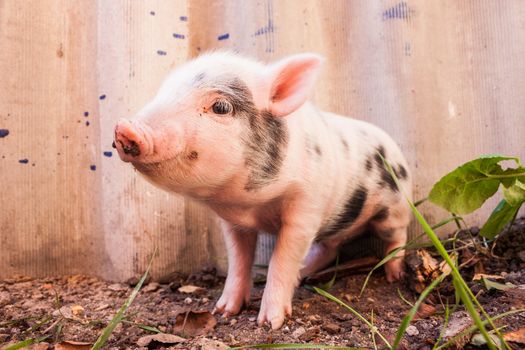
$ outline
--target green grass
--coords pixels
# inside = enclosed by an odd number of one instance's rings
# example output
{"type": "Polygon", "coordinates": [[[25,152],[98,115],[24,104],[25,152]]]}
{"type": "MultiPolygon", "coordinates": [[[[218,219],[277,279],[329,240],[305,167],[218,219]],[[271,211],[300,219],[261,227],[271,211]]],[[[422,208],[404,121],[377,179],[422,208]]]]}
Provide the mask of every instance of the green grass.
{"type": "Polygon", "coordinates": [[[92,350],[98,350],[102,348],[117,325],[123,321],[126,312],[138,294],[140,289],[147,277],[157,250],[156,248],[150,260],[147,268],[145,272],[140,280],[124,303],[120,308],[117,313],[103,331],[91,349],[92,350]]]}

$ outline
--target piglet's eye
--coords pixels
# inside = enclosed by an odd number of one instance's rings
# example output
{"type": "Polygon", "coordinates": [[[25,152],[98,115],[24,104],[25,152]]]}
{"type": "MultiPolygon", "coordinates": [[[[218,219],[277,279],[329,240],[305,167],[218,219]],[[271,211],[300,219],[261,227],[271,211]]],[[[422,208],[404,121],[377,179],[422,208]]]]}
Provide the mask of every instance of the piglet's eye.
{"type": "Polygon", "coordinates": [[[226,114],[231,113],[233,109],[232,105],[227,101],[223,100],[218,100],[220,101],[216,101],[212,106],[212,109],[215,114],[223,115],[226,114]]]}

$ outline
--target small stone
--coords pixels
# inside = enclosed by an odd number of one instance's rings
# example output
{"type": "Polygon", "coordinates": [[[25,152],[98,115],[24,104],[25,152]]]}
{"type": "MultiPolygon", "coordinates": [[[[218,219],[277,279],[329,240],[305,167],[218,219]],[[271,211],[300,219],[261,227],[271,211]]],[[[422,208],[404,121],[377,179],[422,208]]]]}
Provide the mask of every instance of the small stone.
{"type": "Polygon", "coordinates": [[[231,319],[230,321],[230,325],[232,325],[232,326],[236,324],[238,322],[237,319],[231,319]]]}
{"type": "Polygon", "coordinates": [[[184,299],[184,303],[187,304],[191,304],[193,302],[192,298],[188,297],[184,299]]]}
{"type": "Polygon", "coordinates": [[[411,336],[415,336],[419,334],[419,331],[417,327],[413,325],[411,325],[407,327],[406,331],[405,331],[407,335],[411,336]]]}
{"type": "Polygon", "coordinates": [[[292,334],[292,337],[297,338],[298,338],[307,332],[305,328],[301,326],[302,327],[298,327],[292,334]]]}
{"type": "Polygon", "coordinates": [[[340,332],[341,328],[340,326],[334,323],[327,323],[322,326],[323,330],[324,330],[330,334],[336,334],[340,332]]]}
{"type": "Polygon", "coordinates": [[[250,317],[247,319],[251,322],[255,322],[256,321],[256,317],[250,317]]]}
{"type": "Polygon", "coordinates": [[[159,289],[160,286],[159,283],[155,282],[151,282],[145,287],[144,287],[143,291],[146,292],[153,292],[159,289]]]}
{"type": "Polygon", "coordinates": [[[12,300],[9,292],[3,292],[5,291],[1,292],[0,293],[0,307],[10,304],[12,300]]]}
{"type": "Polygon", "coordinates": [[[209,302],[209,299],[205,297],[201,299],[202,303],[206,303],[209,302]]]}
{"type": "Polygon", "coordinates": [[[290,328],[288,326],[284,326],[286,327],[283,327],[282,332],[284,333],[288,333],[290,332],[290,328]]]}
{"type": "Polygon", "coordinates": [[[353,302],[356,301],[357,298],[354,296],[350,294],[344,294],[343,298],[347,301],[349,302],[353,302]]]}
{"type": "Polygon", "coordinates": [[[80,305],[74,305],[72,306],[71,307],[71,311],[73,315],[80,317],[84,315],[85,311],[85,309],[80,305]]]}
{"type": "Polygon", "coordinates": [[[117,283],[116,283],[108,286],[107,288],[112,291],[123,291],[127,289],[124,285],[117,283]]]}

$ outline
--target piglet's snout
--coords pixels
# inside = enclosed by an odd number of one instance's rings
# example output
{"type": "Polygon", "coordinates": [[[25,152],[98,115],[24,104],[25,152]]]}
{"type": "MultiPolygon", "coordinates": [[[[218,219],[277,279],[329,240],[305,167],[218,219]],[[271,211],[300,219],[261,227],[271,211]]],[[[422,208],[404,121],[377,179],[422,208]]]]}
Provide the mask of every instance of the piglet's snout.
{"type": "Polygon", "coordinates": [[[152,150],[152,143],[147,139],[149,139],[145,130],[145,126],[138,122],[132,122],[126,119],[120,119],[115,128],[115,137],[113,145],[117,150],[120,157],[123,161],[129,162],[140,161],[148,156],[152,150]]]}

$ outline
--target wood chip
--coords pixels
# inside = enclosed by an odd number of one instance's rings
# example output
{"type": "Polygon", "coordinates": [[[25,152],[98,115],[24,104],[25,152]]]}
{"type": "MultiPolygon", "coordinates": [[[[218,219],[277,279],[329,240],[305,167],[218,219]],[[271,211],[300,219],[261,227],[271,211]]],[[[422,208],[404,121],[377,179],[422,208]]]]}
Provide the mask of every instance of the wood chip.
{"type": "Polygon", "coordinates": [[[172,344],[176,344],[183,343],[187,341],[186,339],[172,334],[159,333],[153,335],[143,336],[137,340],[137,345],[141,347],[148,347],[151,343],[172,344]]]}

